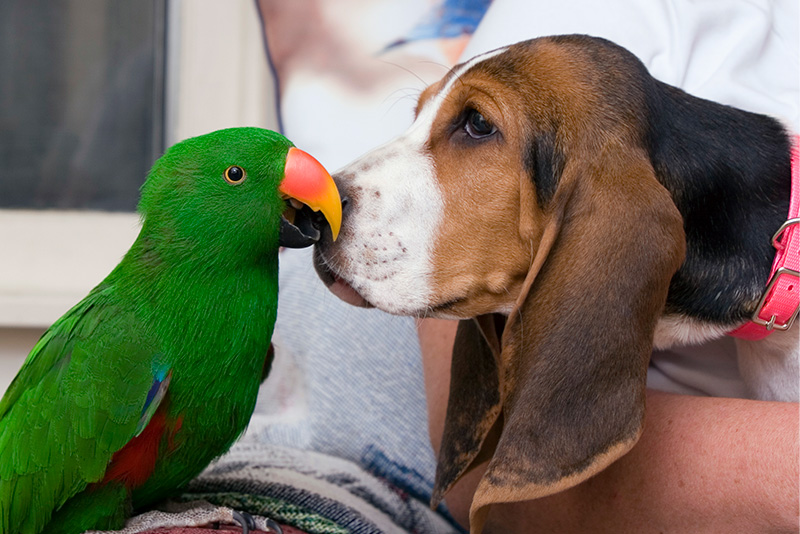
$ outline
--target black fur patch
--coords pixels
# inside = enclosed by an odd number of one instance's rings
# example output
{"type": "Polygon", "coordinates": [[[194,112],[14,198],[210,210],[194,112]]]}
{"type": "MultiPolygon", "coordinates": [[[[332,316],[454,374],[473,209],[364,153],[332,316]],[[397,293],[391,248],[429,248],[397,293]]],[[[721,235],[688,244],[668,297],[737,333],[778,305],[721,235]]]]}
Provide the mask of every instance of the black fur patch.
{"type": "Polygon", "coordinates": [[[771,244],[771,236],[787,218],[791,179],[789,135],[778,121],[765,115],[749,112],[696,97],[653,78],[642,63],[630,52],[607,40],[582,36],[561,36],[553,40],[565,46],[573,46],[597,67],[587,70],[601,101],[608,105],[605,118],[612,125],[617,121],[627,122],[639,133],[642,146],[647,150],[658,180],[670,193],[683,218],[687,242],[686,260],[672,280],[665,311],[719,324],[733,324],[751,316],[766,285],[775,251],[771,244]]]}
{"type": "Polygon", "coordinates": [[[539,207],[544,209],[552,199],[556,191],[565,163],[564,154],[557,148],[555,129],[536,135],[529,144],[525,157],[525,166],[533,181],[539,207]]]}
{"type": "Polygon", "coordinates": [[[666,311],[724,324],[742,320],[750,316],[766,284],[775,251],[770,242],[773,234],[787,218],[790,193],[790,140],[782,125],[774,119],[694,97],[676,88],[653,80],[647,95],[649,114],[648,150],[659,181],[668,189],[683,217],[687,243],[687,259],[672,280],[666,311]]]}

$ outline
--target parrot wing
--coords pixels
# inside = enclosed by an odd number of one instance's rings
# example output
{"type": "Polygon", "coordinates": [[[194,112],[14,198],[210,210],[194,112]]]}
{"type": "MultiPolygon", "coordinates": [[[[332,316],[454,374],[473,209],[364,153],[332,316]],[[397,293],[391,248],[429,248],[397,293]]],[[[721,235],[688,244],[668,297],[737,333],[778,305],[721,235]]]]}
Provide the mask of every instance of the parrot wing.
{"type": "Polygon", "coordinates": [[[51,327],[34,347],[20,371],[0,402],[0,532],[38,532],[46,525],[53,511],[89,484],[101,480],[113,455],[144,428],[164,394],[162,387],[167,370],[161,364],[156,345],[143,340],[133,315],[114,305],[109,287],[99,286],[51,327]]]}

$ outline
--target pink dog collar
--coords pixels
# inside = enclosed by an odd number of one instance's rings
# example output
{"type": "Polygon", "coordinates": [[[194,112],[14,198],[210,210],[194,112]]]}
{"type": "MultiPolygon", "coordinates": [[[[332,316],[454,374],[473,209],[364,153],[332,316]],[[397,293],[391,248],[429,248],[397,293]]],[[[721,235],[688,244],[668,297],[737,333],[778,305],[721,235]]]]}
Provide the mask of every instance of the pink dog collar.
{"type": "Polygon", "coordinates": [[[788,330],[800,312],[800,136],[795,136],[791,154],[791,193],[788,219],[778,230],[772,238],[772,243],[776,250],[776,255],[765,291],[751,320],[729,333],[729,335],[750,340],[762,339],[776,330],[788,330]]]}

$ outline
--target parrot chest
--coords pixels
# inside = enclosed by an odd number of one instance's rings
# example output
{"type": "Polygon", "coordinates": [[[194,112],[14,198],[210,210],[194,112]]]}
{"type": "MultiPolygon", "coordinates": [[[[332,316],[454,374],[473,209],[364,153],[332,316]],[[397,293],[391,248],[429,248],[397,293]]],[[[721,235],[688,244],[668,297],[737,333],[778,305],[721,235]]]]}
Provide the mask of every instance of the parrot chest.
{"type": "Polygon", "coordinates": [[[265,361],[268,356],[270,340],[275,319],[276,291],[273,299],[268,298],[271,292],[262,290],[250,293],[250,302],[241,295],[229,301],[239,305],[235,308],[218,307],[213,314],[204,313],[204,322],[194,321],[191,331],[171,323],[163,344],[163,364],[168,366],[171,378],[167,393],[153,418],[163,413],[156,456],[151,474],[140,486],[133,488],[134,505],[141,506],[162,497],[171,490],[185,484],[199,473],[215,458],[225,453],[245,429],[254,409],[265,361]]]}
{"type": "Polygon", "coordinates": [[[150,472],[139,476],[131,486],[135,506],[141,506],[160,498],[170,491],[187,483],[196,476],[215,458],[225,453],[245,429],[255,406],[260,376],[257,372],[231,380],[222,379],[208,387],[190,387],[189,391],[182,391],[179,377],[172,379],[176,390],[167,394],[161,406],[140,436],[149,436],[149,443],[143,443],[132,452],[138,466],[151,466],[150,472]]]}

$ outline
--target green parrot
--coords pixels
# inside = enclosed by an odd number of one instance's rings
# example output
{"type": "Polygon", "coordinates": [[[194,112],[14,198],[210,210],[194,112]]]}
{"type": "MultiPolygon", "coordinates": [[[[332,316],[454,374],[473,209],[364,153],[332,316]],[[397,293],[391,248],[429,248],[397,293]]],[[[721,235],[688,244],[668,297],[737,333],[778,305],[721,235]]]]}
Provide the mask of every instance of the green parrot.
{"type": "Polygon", "coordinates": [[[139,236],[116,268],[80,302],[55,322],[36,344],[0,402],[0,533],[82,532],[88,529],[118,529],[132,511],[165,497],[201,472],[212,460],[227,451],[244,430],[253,412],[261,379],[272,361],[268,354],[277,308],[279,246],[300,247],[312,245],[326,231],[335,239],[341,223],[341,202],[332,178],[317,161],[278,133],[256,128],[232,128],[189,139],[174,145],[154,164],[142,188],[139,209],[143,221],[139,236]]]}

